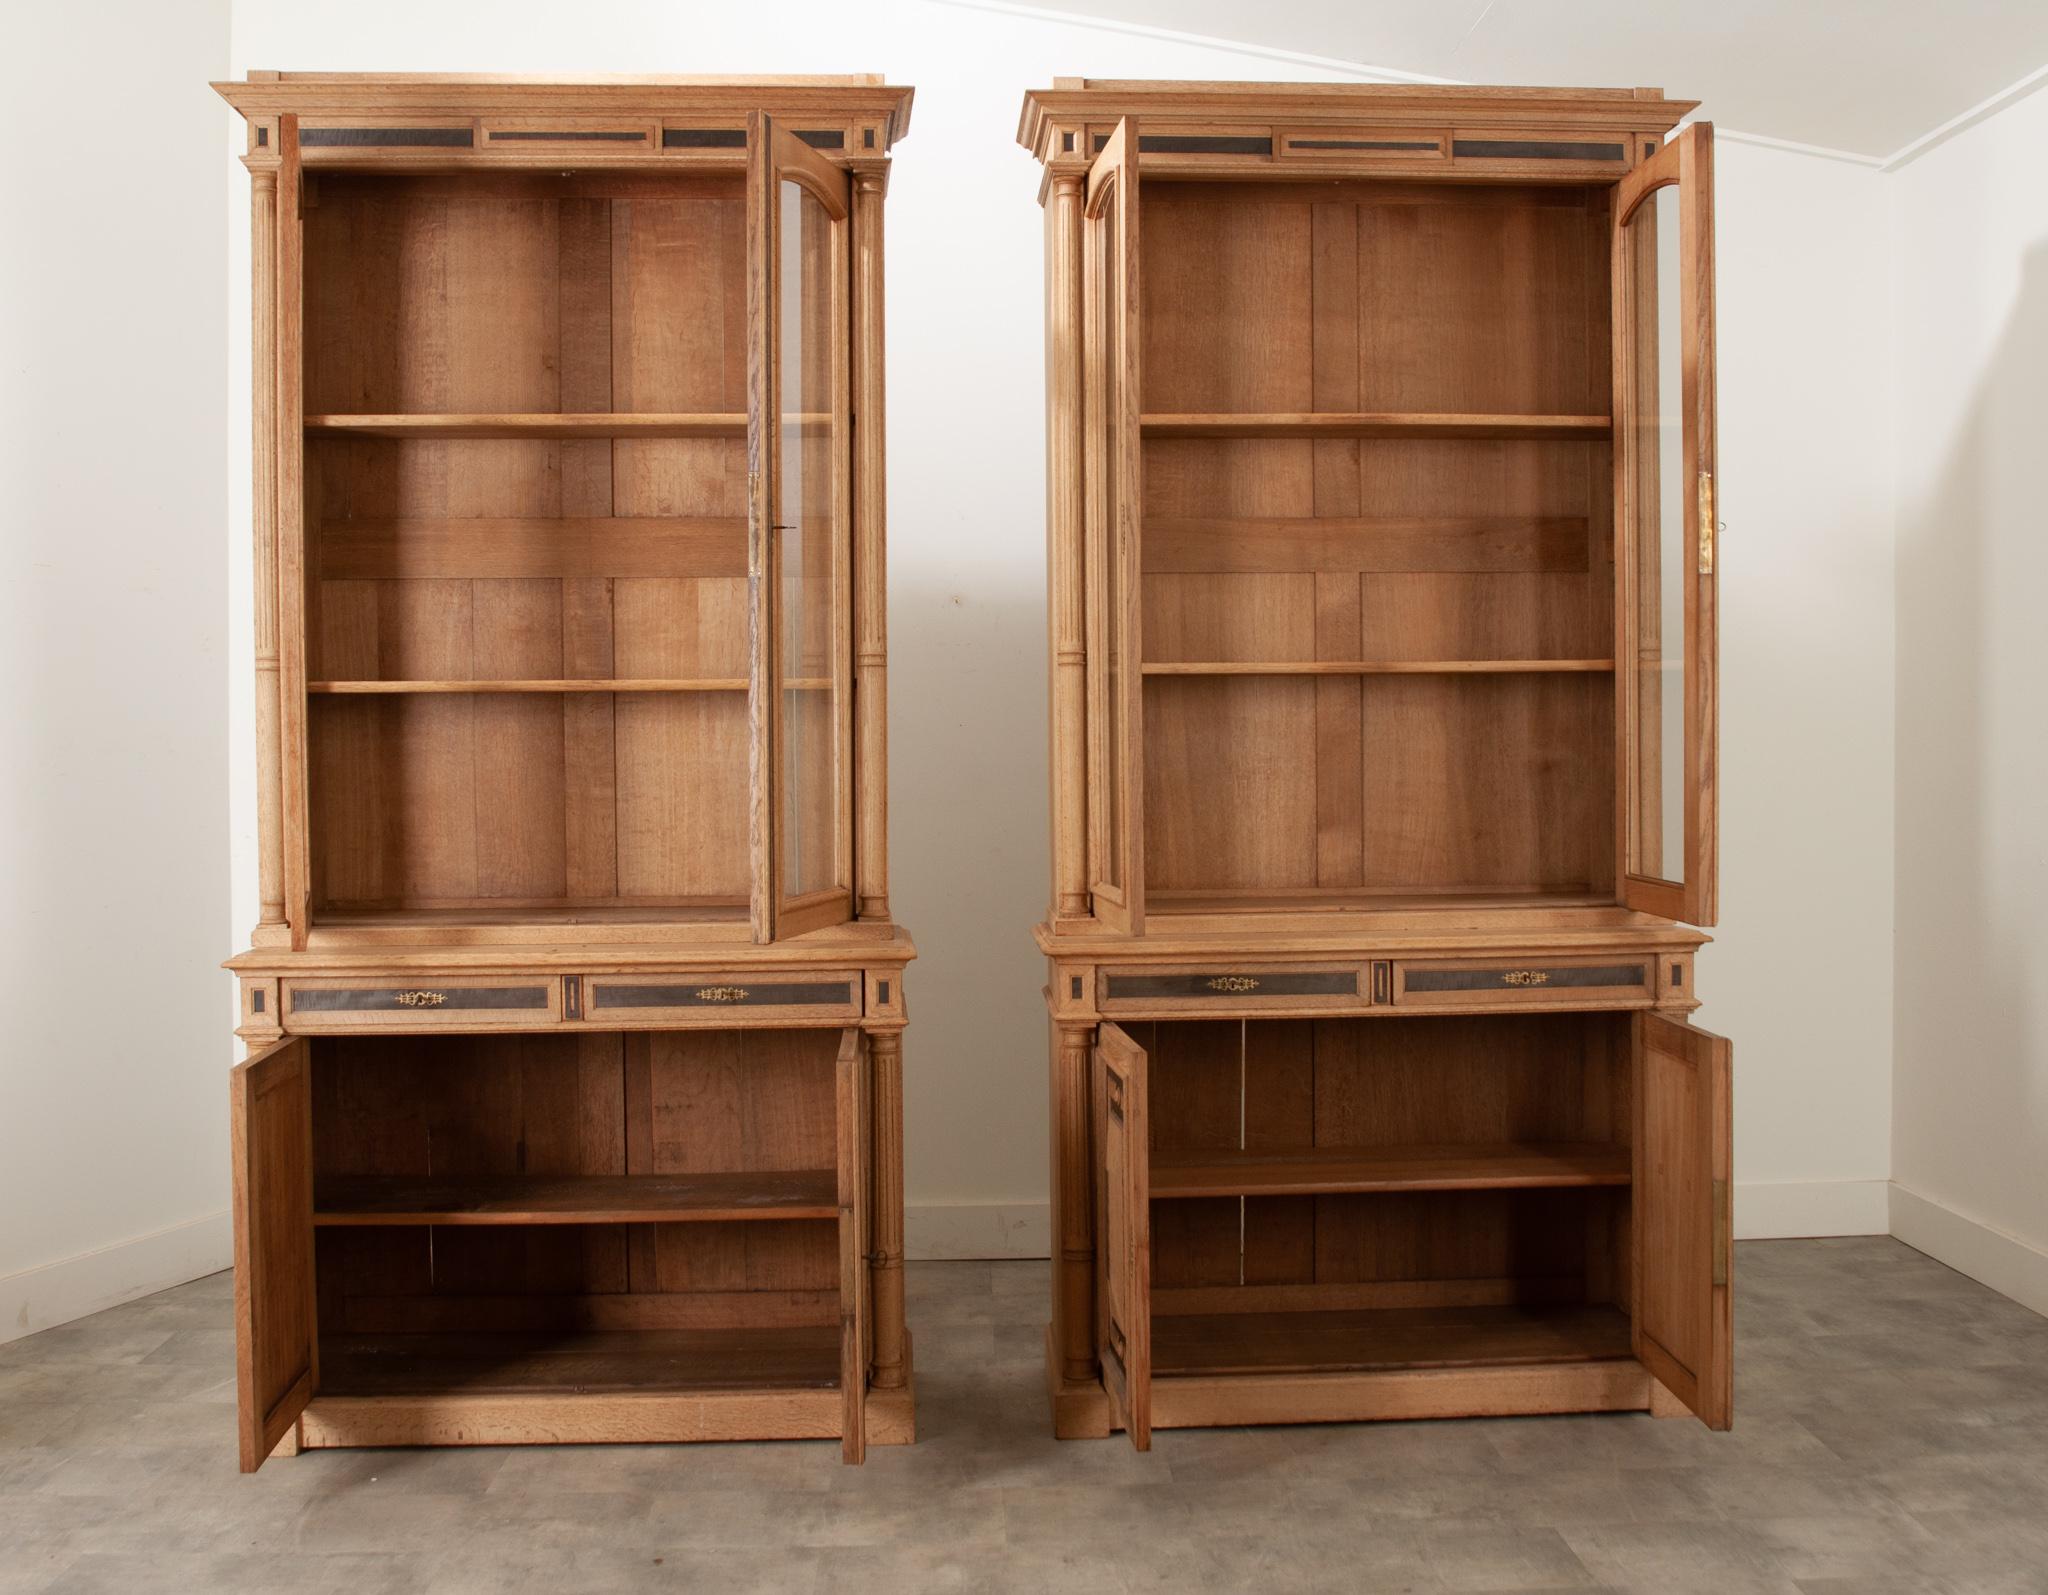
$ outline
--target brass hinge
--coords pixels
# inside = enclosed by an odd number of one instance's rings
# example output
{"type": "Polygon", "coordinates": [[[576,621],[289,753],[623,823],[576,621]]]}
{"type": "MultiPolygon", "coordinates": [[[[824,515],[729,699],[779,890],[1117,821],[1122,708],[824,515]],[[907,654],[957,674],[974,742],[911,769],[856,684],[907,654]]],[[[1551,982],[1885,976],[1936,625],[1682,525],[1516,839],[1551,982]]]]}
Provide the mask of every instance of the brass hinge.
{"type": "Polygon", "coordinates": [[[1712,1219],[1711,1260],[1713,1286],[1725,1287],[1729,1282],[1730,1226],[1731,1222],[1728,1179],[1715,1177],[1711,1183],[1712,1219]]]}
{"type": "Polygon", "coordinates": [[[1715,487],[1711,472],[1701,471],[1698,476],[1698,574],[1713,575],[1715,566],[1716,518],[1715,487]]]}

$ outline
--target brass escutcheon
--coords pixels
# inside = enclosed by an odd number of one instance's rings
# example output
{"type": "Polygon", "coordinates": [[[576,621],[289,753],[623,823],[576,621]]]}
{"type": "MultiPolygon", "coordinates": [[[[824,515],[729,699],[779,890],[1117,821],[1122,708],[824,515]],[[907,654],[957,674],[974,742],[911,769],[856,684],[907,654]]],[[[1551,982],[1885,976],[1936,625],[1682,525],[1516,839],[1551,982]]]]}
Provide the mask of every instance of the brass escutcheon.
{"type": "Polygon", "coordinates": [[[407,990],[396,993],[395,1000],[399,1005],[410,1008],[439,1007],[447,1000],[442,992],[423,990],[407,990]]]}
{"type": "Polygon", "coordinates": [[[1505,973],[1502,978],[1504,984],[1521,987],[1529,987],[1547,984],[1550,978],[1547,972],[1540,970],[1513,970],[1505,973]]]}
{"type": "Polygon", "coordinates": [[[1248,992],[1257,989],[1259,982],[1257,978],[1243,975],[1219,975],[1209,979],[1206,984],[1209,989],[1221,992],[1248,992]]]}
{"type": "Polygon", "coordinates": [[[744,1001],[749,994],[745,988],[733,986],[711,986],[698,989],[695,994],[700,1001],[719,1003],[728,1003],[744,1001]]]}

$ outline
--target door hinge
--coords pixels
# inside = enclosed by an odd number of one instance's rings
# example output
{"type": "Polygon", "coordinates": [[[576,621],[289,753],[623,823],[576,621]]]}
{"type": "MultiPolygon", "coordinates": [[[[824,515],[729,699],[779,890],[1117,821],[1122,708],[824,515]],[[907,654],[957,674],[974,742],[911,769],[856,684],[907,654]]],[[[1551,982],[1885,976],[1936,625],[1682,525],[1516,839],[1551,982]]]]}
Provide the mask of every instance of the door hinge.
{"type": "Polygon", "coordinates": [[[1701,471],[1698,476],[1698,574],[1713,575],[1715,566],[1716,518],[1715,487],[1712,472],[1701,471]]]}
{"type": "Polygon", "coordinates": [[[1724,1288],[1729,1282],[1730,1222],[1729,1181],[1725,1178],[1714,1178],[1711,1183],[1712,1223],[1711,1255],[1712,1285],[1724,1288]]]}

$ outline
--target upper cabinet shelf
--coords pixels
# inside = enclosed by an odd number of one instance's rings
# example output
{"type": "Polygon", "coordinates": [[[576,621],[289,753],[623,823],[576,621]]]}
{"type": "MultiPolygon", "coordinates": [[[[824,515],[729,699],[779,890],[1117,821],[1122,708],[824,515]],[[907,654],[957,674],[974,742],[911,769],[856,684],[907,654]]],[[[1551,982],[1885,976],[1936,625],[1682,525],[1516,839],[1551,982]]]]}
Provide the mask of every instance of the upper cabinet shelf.
{"type": "Polygon", "coordinates": [[[1540,415],[1398,412],[1317,412],[1313,413],[1144,414],[1141,419],[1143,435],[1153,438],[1314,438],[1529,439],[1596,441],[1611,435],[1611,418],[1606,415],[1540,415]]]}
{"type": "Polygon", "coordinates": [[[306,416],[305,426],[308,436],[404,438],[507,439],[530,438],[744,438],[747,418],[744,413],[621,413],[413,414],[323,414],[306,416]]]}

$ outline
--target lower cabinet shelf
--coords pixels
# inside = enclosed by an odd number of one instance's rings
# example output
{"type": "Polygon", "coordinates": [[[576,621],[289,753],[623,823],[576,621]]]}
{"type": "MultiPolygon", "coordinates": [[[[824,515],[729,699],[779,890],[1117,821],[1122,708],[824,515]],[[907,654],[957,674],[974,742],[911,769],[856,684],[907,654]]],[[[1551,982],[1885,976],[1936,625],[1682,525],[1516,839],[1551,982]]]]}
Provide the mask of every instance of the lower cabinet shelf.
{"type": "Polygon", "coordinates": [[[836,1173],[832,1170],[791,1172],[661,1175],[341,1177],[320,1179],[315,1189],[315,1226],[457,1226],[758,1221],[837,1218],[836,1173]]]}
{"type": "Polygon", "coordinates": [[[547,1335],[492,1333],[322,1336],[321,1387],[322,1396],[390,1396],[645,1393],[773,1389],[836,1389],[840,1382],[841,1337],[838,1325],[710,1330],[610,1331],[547,1335]]]}
{"type": "Polygon", "coordinates": [[[1152,1322],[1154,1377],[1271,1373],[1353,1372],[1595,1361],[1631,1356],[1628,1316],[1609,1305],[1395,1309],[1161,1316],[1152,1322]]]}
{"type": "Polygon", "coordinates": [[[1256,1196],[1608,1186],[1628,1185],[1632,1160],[1628,1147],[1593,1143],[1523,1143],[1492,1145],[1412,1146],[1352,1150],[1324,1148],[1290,1153],[1231,1151],[1174,1154],[1187,1161],[1153,1161],[1151,1168],[1151,1195],[1156,1199],[1241,1195],[1256,1196]]]}

